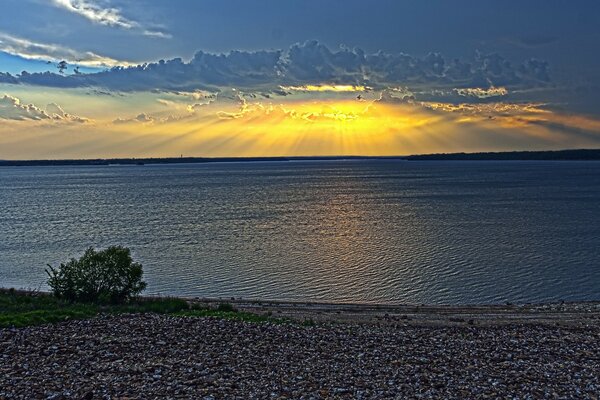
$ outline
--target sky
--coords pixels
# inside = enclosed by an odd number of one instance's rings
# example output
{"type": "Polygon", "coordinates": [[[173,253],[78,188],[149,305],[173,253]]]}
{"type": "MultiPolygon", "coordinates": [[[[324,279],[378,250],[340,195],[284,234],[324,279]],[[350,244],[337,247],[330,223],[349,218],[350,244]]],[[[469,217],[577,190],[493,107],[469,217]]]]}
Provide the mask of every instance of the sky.
{"type": "Polygon", "coordinates": [[[0,159],[30,159],[193,156],[400,155],[423,153],[600,148],[600,1],[516,1],[458,0],[454,1],[348,0],[217,0],[3,0],[0,6],[0,159]]]}

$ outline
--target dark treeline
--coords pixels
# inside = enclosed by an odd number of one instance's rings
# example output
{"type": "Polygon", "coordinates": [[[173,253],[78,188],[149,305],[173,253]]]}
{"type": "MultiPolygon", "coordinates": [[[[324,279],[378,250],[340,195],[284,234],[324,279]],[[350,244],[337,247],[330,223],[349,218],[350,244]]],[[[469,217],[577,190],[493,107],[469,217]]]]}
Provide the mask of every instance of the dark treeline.
{"type": "Polygon", "coordinates": [[[542,151],[522,151],[500,152],[461,153],[444,153],[436,154],[414,155],[404,157],[404,159],[417,161],[426,160],[600,160],[600,149],[580,149],[576,150],[542,151]]]}
{"type": "Polygon", "coordinates": [[[401,160],[412,161],[445,160],[578,160],[600,160],[600,149],[579,149],[577,150],[543,151],[482,152],[478,153],[447,153],[401,156],[385,156],[381,157],[361,156],[283,157],[220,157],[216,158],[194,157],[148,158],[85,159],[41,160],[0,160],[0,166],[46,166],[123,165],[165,164],[194,163],[237,162],[302,161],[353,160],[401,160]]]}
{"type": "Polygon", "coordinates": [[[157,164],[201,163],[228,162],[259,162],[282,161],[323,160],[343,160],[388,158],[396,159],[401,157],[379,157],[357,156],[325,156],[321,157],[221,157],[215,158],[193,157],[151,158],[126,158],[104,159],[74,159],[40,160],[0,160],[0,166],[58,166],[111,165],[134,165],[157,164]]]}

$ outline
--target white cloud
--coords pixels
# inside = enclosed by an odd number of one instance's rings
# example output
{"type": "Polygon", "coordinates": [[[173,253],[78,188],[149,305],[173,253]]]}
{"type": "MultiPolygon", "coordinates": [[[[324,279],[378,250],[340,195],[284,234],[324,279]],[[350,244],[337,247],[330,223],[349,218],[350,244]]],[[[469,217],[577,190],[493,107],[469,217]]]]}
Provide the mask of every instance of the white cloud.
{"type": "Polygon", "coordinates": [[[119,65],[131,66],[131,63],[117,60],[88,51],[80,51],[59,45],[36,42],[4,33],[0,32],[0,51],[28,59],[50,61],[60,61],[64,60],[70,63],[90,67],[111,67],[119,65]]]}
{"type": "Polygon", "coordinates": [[[55,103],[51,103],[46,106],[46,112],[52,119],[56,120],[65,121],[78,122],[82,123],[89,122],[89,119],[68,113],[63,110],[62,107],[55,103]]]}
{"type": "Polygon", "coordinates": [[[136,116],[132,118],[120,118],[120,117],[112,121],[115,124],[138,123],[150,123],[154,122],[154,118],[151,116],[145,113],[141,113],[136,116]]]}
{"type": "Polygon", "coordinates": [[[19,120],[42,120],[51,118],[45,111],[32,104],[22,104],[19,98],[6,94],[2,97],[0,97],[0,119],[19,120]]]}
{"type": "Polygon", "coordinates": [[[153,37],[168,39],[172,38],[172,35],[166,32],[164,32],[160,30],[150,30],[146,29],[142,31],[142,35],[153,37]]]}
{"type": "Polygon", "coordinates": [[[159,98],[155,100],[160,104],[166,107],[176,107],[177,105],[177,103],[171,100],[164,99],[160,98],[159,98]]]}
{"type": "Polygon", "coordinates": [[[143,35],[164,38],[171,38],[169,34],[158,30],[145,28],[138,22],[123,16],[122,11],[115,7],[109,7],[103,6],[92,0],[52,0],[52,3],[56,6],[81,16],[96,24],[120,28],[128,30],[139,30],[143,35]]]}
{"type": "Polygon", "coordinates": [[[460,96],[467,97],[474,97],[482,99],[493,97],[505,96],[508,94],[508,90],[504,87],[497,87],[491,86],[488,88],[457,88],[452,90],[460,96]]]}
{"type": "Polygon", "coordinates": [[[411,103],[415,101],[415,95],[408,88],[402,87],[392,88],[384,90],[381,93],[379,99],[375,100],[375,102],[386,103],[411,103]]]}
{"type": "Polygon", "coordinates": [[[116,8],[104,8],[90,1],[80,0],[53,0],[54,4],[69,11],[80,15],[95,23],[103,25],[121,27],[126,29],[130,29],[137,25],[137,23],[122,16],[120,10],[116,8]]]}
{"type": "Polygon", "coordinates": [[[33,104],[23,104],[19,98],[6,94],[0,97],[0,119],[21,121],[30,120],[40,121],[45,120],[51,121],[78,122],[82,123],[90,121],[86,118],[67,113],[56,103],[52,103],[48,104],[45,110],[33,104]]]}

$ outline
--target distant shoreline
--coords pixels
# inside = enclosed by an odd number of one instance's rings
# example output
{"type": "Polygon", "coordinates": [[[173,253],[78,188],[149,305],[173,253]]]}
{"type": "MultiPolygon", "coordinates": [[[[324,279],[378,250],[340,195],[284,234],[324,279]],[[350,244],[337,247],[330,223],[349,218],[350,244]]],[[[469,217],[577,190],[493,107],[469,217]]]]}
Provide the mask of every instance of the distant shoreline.
{"type": "Polygon", "coordinates": [[[600,149],[574,149],[572,150],[541,151],[480,152],[476,153],[444,153],[398,156],[302,156],[286,157],[282,156],[274,157],[186,157],[146,158],[114,158],[80,159],[32,160],[0,160],[0,166],[93,166],[126,165],[167,164],[177,164],[239,162],[275,162],[298,161],[385,160],[420,161],[596,161],[600,160],[600,149]]]}
{"type": "Polygon", "coordinates": [[[431,160],[466,161],[589,161],[600,160],[600,149],[571,149],[569,150],[545,151],[521,151],[499,152],[458,153],[445,153],[433,154],[413,155],[404,157],[405,160],[412,161],[433,161],[431,160]]]}
{"type": "Polygon", "coordinates": [[[301,161],[320,161],[353,160],[385,159],[404,160],[403,157],[392,156],[388,157],[355,156],[291,157],[285,157],[217,157],[213,158],[207,157],[180,157],[158,158],[126,158],[104,159],[78,159],[44,160],[0,160],[0,166],[98,166],[121,165],[172,164],[192,164],[215,163],[234,163],[257,162],[278,162],[301,161]]]}

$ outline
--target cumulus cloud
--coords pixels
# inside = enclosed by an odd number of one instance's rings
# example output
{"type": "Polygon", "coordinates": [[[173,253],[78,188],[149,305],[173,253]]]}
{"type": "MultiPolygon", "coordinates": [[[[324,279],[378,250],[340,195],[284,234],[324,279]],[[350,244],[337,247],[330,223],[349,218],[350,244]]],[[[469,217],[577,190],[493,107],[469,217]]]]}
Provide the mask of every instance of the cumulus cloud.
{"type": "Polygon", "coordinates": [[[492,86],[488,88],[457,88],[453,89],[455,93],[460,96],[467,97],[473,97],[481,99],[504,96],[508,95],[508,90],[504,87],[496,87],[492,86]]]}
{"type": "Polygon", "coordinates": [[[398,88],[393,88],[387,89],[382,91],[379,98],[375,102],[392,104],[395,103],[411,103],[416,100],[415,95],[407,88],[400,87],[398,88]]]}
{"type": "Polygon", "coordinates": [[[516,65],[497,54],[487,54],[477,53],[472,60],[449,60],[435,52],[423,57],[417,57],[401,53],[380,52],[369,54],[358,48],[352,49],[344,47],[333,51],[316,40],[291,46],[288,50],[235,51],[225,54],[213,54],[200,51],[187,63],[180,58],[128,67],[116,67],[104,72],[63,77],[58,74],[29,74],[16,77],[4,76],[0,79],[14,79],[23,83],[62,87],[97,87],[110,90],[129,91],[149,91],[153,90],[188,93],[200,91],[217,92],[225,87],[236,87],[249,92],[262,93],[264,97],[275,95],[285,95],[294,91],[313,91],[343,88],[354,91],[370,88],[377,90],[401,86],[426,85],[432,88],[480,88],[485,87],[526,88],[546,85],[550,81],[549,64],[543,61],[531,59],[516,65]]]}
{"type": "Polygon", "coordinates": [[[187,111],[191,113],[194,113],[207,106],[213,102],[214,101],[210,100],[206,102],[204,102],[191,104],[186,106],[187,111]]]}
{"type": "Polygon", "coordinates": [[[172,107],[177,105],[177,103],[171,100],[164,99],[160,98],[159,98],[155,100],[160,104],[166,107],[172,107]]]}
{"type": "Polygon", "coordinates": [[[360,85],[334,85],[322,84],[320,85],[314,85],[292,86],[279,86],[283,91],[292,92],[361,92],[368,91],[370,88],[360,85]]]}
{"type": "Polygon", "coordinates": [[[499,102],[479,104],[465,103],[458,104],[437,102],[420,102],[421,106],[435,111],[439,111],[455,113],[460,113],[470,115],[478,115],[491,117],[498,116],[508,116],[528,114],[547,114],[551,112],[544,108],[544,104],[540,103],[511,103],[499,102]]]}
{"type": "Polygon", "coordinates": [[[150,123],[154,122],[154,118],[149,115],[145,113],[141,113],[136,116],[131,118],[120,118],[120,117],[114,120],[113,119],[113,124],[117,124],[138,123],[150,123]]]}
{"type": "MultiPolygon", "coordinates": [[[[157,98],[156,102],[162,106],[164,110],[156,110],[149,112],[142,112],[132,117],[118,117],[111,122],[116,125],[125,124],[158,124],[175,122],[193,118],[198,116],[205,115],[200,113],[215,102],[216,96],[207,94],[203,97],[199,97],[199,101],[190,103],[184,100],[189,100],[189,96],[183,96],[174,100],[163,98],[157,98]]],[[[217,109],[212,109],[211,111],[207,111],[207,113],[217,117],[217,109]]],[[[242,98],[242,94],[234,91],[236,101],[242,98]]],[[[192,96],[192,99],[198,97],[192,96]]]]}
{"type": "Polygon", "coordinates": [[[155,37],[170,38],[171,36],[167,33],[157,29],[151,29],[145,28],[138,22],[123,16],[122,11],[115,7],[105,7],[92,0],[52,0],[52,4],[70,12],[81,16],[96,24],[120,28],[130,30],[134,29],[139,31],[145,35],[155,37]]]}
{"type": "Polygon", "coordinates": [[[58,105],[55,103],[48,104],[45,110],[33,104],[23,104],[19,98],[6,94],[4,94],[0,99],[0,119],[24,121],[25,120],[34,120],[38,121],[43,120],[49,120],[71,122],[77,122],[81,123],[90,121],[88,120],[89,119],[67,113],[58,105]]]}
{"type": "Polygon", "coordinates": [[[55,120],[77,122],[82,123],[89,122],[89,119],[79,116],[65,112],[62,107],[55,103],[51,103],[46,106],[46,112],[51,118],[55,120]]]}
{"type": "MultiPolygon", "coordinates": [[[[81,51],[58,45],[37,42],[0,32],[0,51],[28,59],[39,60],[62,61],[62,60],[79,65],[91,67],[113,67],[119,65],[132,65],[129,63],[87,51],[81,51]]],[[[56,74],[51,74],[53,79],[47,81],[48,86],[60,86],[60,75],[56,74]]],[[[19,79],[9,74],[0,74],[0,82],[11,80],[19,81],[19,79]]]]}
{"type": "Polygon", "coordinates": [[[32,104],[23,104],[18,98],[5,94],[0,99],[0,118],[12,120],[37,120],[50,119],[51,117],[43,110],[32,104]]]}
{"type": "Polygon", "coordinates": [[[222,120],[250,119],[248,120],[268,118],[279,121],[283,119],[299,120],[304,122],[311,123],[321,121],[348,121],[357,120],[359,117],[364,116],[369,112],[369,106],[355,107],[352,108],[325,103],[318,103],[312,104],[309,108],[291,104],[286,105],[280,104],[264,104],[260,102],[248,102],[241,97],[239,110],[236,112],[227,112],[221,111],[217,112],[217,116],[222,120]]]}
{"type": "Polygon", "coordinates": [[[216,98],[217,94],[218,93],[209,92],[207,91],[197,90],[192,92],[178,91],[169,91],[166,93],[170,93],[177,96],[179,96],[186,97],[191,99],[197,101],[204,99],[212,99],[216,98]]]}
{"type": "Polygon", "coordinates": [[[229,112],[221,111],[217,112],[217,116],[222,119],[237,119],[243,117],[249,113],[253,112],[257,108],[262,108],[263,106],[259,103],[254,104],[251,108],[247,101],[242,94],[236,94],[235,96],[240,106],[239,111],[235,112],[229,112]]]}
{"type": "Polygon", "coordinates": [[[9,73],[6,73],[0,72],[0,83],[4,83],[15,84],[19,83],[19,82],[18,78],[13,76],[9,73]]]}

